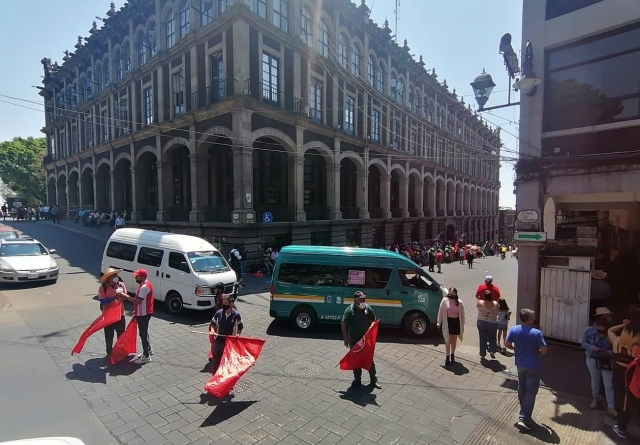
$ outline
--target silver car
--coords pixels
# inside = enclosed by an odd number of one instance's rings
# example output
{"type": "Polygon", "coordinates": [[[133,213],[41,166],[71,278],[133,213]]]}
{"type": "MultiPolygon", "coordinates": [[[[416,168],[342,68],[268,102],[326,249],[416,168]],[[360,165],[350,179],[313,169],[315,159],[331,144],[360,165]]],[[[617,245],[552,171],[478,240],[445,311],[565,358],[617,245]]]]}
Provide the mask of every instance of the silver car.
{"type": "Polygon", "coordinates": [[[59,268],[56,262],[51,255],[55,250],[49,250],[38,241],[30,238],[8,238],[0,240],[0,284],[5,283],[11,283],[43,281],[49,281],[54,283],[58,280],[59,268]]]}

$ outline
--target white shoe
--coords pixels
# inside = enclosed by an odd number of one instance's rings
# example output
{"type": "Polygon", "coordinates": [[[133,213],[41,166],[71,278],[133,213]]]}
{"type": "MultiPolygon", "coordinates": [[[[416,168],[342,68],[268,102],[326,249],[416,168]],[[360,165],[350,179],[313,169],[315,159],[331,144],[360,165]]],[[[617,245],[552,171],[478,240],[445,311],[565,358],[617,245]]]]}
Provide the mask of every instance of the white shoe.
{"type": "Polygon", "coordinates": [[[151,362],[151,358],[143,355],[139,358],[134,361],[134,364],[145,364],[151,362]]]}
{"type": "Polygon", "coordinates": [[[144,354],[142,353],[140,353],[132,357],[129,361],[133,363],[142,357],[144,357],[144,354]]]}

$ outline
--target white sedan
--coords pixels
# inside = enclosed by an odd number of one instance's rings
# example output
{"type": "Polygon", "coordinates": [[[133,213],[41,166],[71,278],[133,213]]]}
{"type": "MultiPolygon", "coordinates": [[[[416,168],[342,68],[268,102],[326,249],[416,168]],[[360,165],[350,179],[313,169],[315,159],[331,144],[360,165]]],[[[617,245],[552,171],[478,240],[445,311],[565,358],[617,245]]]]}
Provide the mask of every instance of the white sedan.
{"type": "Polygon", "coordinates": [[[43,281],[56,282],[58,278],[59,268],[57,263],[51,254],[55,253],[55,250],[49,250],[38,241],[30,238],[7,238],[0,240],[0,284],[43,281]]]}

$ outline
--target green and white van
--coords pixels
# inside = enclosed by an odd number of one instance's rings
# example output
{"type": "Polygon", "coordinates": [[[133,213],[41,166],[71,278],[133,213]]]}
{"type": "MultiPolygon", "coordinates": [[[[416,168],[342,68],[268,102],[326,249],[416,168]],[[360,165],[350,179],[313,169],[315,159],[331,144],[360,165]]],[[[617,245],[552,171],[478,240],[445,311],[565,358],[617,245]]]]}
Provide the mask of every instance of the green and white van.
{"type": "Polygon", "coordinates": [[[339,323],[347,305],[352,304],[354,291],[362,290],[367,296],[367,302],[384,325],[403,327],[408,334],[418,337],[426,334],[430,324],[435,324],[439,305],[447,290],[426,273],[422,268],[404,256],[386,250],[361,248],[309,246],[287,246],[281,250],[275,265],[270,293],[270,317],[291,320],[296,328],[302,331],[312,330],[317,323],[339,323]]]}

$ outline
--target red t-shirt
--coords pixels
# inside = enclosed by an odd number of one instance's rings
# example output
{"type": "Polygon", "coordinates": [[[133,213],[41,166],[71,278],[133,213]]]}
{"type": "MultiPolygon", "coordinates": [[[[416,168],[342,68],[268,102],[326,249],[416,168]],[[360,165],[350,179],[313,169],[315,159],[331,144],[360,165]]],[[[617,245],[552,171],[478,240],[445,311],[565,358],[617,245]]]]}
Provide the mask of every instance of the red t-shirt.
{"type": "Polygon", "coordinates": [[[499,288],[491,283],[484,283],[478,287],[476,294],[476,298],[479,299],[484,299],[484,292],[489,289],[492,293],[492,297],[493,301],[497,301],[501,298],[499,288]]]}
{"type": "Polygon", "coordinates": [[[438,263],[442,263],[443,261],[443,254],[442,252],[438,252],[436,255],[436,262],[438,263]]]}

